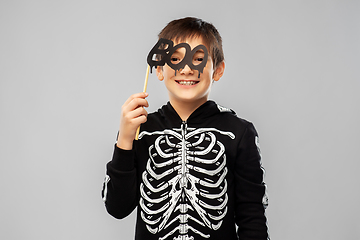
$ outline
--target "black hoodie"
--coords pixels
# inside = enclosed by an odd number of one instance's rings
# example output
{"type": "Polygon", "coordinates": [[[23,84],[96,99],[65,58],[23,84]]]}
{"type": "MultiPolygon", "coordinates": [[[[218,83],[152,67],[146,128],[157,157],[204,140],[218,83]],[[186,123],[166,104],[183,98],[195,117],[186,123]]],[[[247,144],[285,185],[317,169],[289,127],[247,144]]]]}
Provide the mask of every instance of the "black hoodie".
{"type": "Polygon", "coordinates": [[[137,218],[135,240],[166,239],[185,240],[196,239],[236,240],[268,239],[265,210],[267,204],[266,189],[263,179],[263,173],[257,133],[253,125],[245,120],[238,118],[232,110],[222,107],[211,101],[207,101],[190,115],[186,122],[182,121],[169,102],[156,112],[149,114],[147,122],[141,125],[139,140],[133,142],[133,150],[123,150],[115,147],[113,158],[107,165],[107,174],[102,193],[107,211],[113,216],[120,219],[126,217],[137,207],[137,218]]]}

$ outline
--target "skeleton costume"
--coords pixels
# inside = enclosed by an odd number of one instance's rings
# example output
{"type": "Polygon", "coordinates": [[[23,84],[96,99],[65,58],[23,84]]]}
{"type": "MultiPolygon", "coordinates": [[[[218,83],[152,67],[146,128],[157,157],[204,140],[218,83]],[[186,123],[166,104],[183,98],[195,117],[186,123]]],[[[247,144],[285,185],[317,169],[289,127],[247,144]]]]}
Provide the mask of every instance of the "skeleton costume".
{"type": "Polygon", "coordinates": [[[103,199],[108,212],[113,216],[120,219],[126,217],[137,207],[137,218],[135,240],[162,240],[166,239],[181,240],[196,240],[200,239],[213,240],[233,240],[268,239],[265,211],[267,204],[266,187],[263,181],[263,171],[260,161],[261,157],[259,148],[257,132],[251,123],[237,117],[232,110],[222,107],[212,101],[208,101],[191,114],[186,122],[182,121],[169,102],[156,112],[149,114],[147,122],[141,125],[141,130],[138,141],[134,141],[133,150],[123,150],[115,147],[113,158],[107,165],[107,172],[102,193],[103,199]]]}

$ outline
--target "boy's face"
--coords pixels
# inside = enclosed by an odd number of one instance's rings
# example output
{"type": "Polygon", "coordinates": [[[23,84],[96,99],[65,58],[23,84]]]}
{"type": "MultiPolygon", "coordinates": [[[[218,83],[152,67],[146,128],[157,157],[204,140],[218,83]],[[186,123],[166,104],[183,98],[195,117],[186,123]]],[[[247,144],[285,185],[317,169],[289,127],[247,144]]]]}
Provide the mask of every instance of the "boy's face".
{"type": "MultiPolygon", "coordinates": [[[[203,59],[204,53],[201,49],[193,55],[193,64],[196,65],[206,60],[207,62],[200,76],[198,70],[192,69],[187,65],[182,69],[176,71],[166,64],[162,67],[157,67],[157,75],[159,79],[164,81],[168,91],[169,97],[171,103],[188,103],[195,104],[199,106],[207,101],[211,90],[212,80],[218,81],[224,73],[224,62],[220,63],[216,70],[214,69],[213,62],[209,53],[208,59],[203,59]]],[[[186,53],[185,48],[178,48],[170,58],[172,64],[177,64],[183,59],[186,53]]],[[[188,38],[185,42],[189,44],[192,50],[199,45],[205,45],[201,37],[196,38],[188,38]]],[[[175,46],[180,42],[174,42],[175,46]]]]}

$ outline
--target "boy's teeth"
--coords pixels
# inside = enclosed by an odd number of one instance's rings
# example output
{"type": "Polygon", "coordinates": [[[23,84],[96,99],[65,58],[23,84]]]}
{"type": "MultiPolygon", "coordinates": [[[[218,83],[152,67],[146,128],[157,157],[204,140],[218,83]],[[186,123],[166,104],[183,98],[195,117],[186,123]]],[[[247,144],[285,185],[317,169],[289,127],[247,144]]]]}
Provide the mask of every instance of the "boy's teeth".
{"type": "Polygon", "coordinates": [[[184,85],[193,85],[197,83],[196,81],[178,81],[179,84],[184,85]]]}

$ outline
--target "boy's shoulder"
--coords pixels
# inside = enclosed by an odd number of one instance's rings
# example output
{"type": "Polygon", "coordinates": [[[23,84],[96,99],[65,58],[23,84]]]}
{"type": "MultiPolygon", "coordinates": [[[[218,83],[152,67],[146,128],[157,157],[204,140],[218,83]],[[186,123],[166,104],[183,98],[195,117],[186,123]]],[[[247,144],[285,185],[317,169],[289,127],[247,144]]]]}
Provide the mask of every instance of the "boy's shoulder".
{"type": "Polygon", "coordinates": [[[220,118],[227,118],[231,121],[233,121],[239,124],[247,125],[251,124],[251,122],[243,118],[238,116],[237,114],[233,109],[225,107],[219,104],[214,103],[216,104],[218,109],[221,114],[220,113],[220,118]]]}

